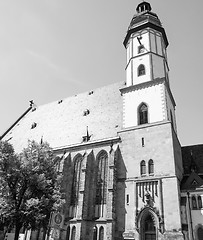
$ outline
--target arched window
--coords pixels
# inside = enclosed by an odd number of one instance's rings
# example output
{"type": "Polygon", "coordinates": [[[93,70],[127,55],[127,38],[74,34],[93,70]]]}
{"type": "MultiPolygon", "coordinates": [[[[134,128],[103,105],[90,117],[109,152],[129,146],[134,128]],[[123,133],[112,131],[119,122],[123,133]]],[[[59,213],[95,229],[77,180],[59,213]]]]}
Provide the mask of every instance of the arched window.
{"type": "Polygon", "coordinates": [[[202,201],[201,196],[198,196],[198,206],[200,210],[202,207],[202,201]]]}
{"type": "Polygon", "coordinates": [[[66,236],[66,240],[69,240],[70,234],[70,226],[67,227],[66,236]]]}
{"type": "Polygon", "coordinates": [[[146,173],[146,164],[144,160],[142,160],[140,164],[140,169],[141,175],[145,175],[146,173]]]}
{"type": "Polygon", "coordinates": [[[192,209],[197,209],[197,205],[196,198],[195,196],[192,196],[192,209]]]}
{"type": "Polygon", "coordinates": [[[138,111],[138,122],[141,126],[141,124],[145,124],[148,123],[148,108],[146,104],[144,103],[143,103],[139,106],[138,111]]]}
{"type": "Polygon", "coordinates": [[[101,226],[99,230],[99,240],[104,240],[104,228],[101,226]]]}
{"type": "Polygon", "coordinates": [[[74,163],[74,168],[73,177],[72,188],[71,201],[71,205],[75,206],[76,204],[77,206],[78,198],[80,182],[81,169],[82,161],[82,154],[81,156],[80,154],[76,156],[74,163]]]}
{"type": "Polygon", "coordinates": [[[72,227],[71,240],[76,240],[76,227],[74,226],[72,227]]]}
{"type": "Polygon", "coordinates": [[[106,151],[102,151],[98,154],[97,159],[97,164],[98,169],[97,173],[96,192],[96,204],[98,205],[105,204],[106,202],[106,181],[107,163],[108,155],[106,151]]]}
{"type": "Polygon", "coordinates": [[[203,227],[202,226],[198,228],[197,231],[198,240],[199,240],[203,239],[203,227]]]}
{"type": "Polygon", "coordinates": [[[148,170],[149,174],[153,174],[154,172],[154,163],[152,159],[150,159],[148,163],[148,170]]]}
{"type": "Polygon", "coordinates": [[[145,74],[145,66],[142,64],[140,64],[138,68],[138,76],[146,75],[145,74]]]}
{"type": "Polygon", "coordinates": [[[97,240],[97,228],[96,225],[93,229],[93,240],[97,240]]]}

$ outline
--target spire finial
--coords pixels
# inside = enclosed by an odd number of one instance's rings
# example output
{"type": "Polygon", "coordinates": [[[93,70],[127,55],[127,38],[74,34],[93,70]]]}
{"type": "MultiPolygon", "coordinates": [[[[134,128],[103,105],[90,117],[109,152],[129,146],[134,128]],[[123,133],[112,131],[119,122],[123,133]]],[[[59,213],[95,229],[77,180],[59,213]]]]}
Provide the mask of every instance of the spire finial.
{"type": "Polygon", "coordinates": [[[137,7],[136,9],[137,13],[141,13],[147,11],[151,11],[151,7],[150,3],[147,2],[143,0],[137,7]]]}

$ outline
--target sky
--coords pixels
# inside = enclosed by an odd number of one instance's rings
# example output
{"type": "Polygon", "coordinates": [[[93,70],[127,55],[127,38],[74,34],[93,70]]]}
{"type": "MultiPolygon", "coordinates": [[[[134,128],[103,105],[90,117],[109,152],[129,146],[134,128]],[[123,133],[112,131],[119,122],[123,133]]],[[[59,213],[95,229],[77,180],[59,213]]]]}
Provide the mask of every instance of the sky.
{"type": "MultiPolygon", "coordinates": [[[[125,67],[126,53],[123,42],[128,27],[137,6],[142,0],[39,0],[30,1],[26,0],[0,0],[0,117],[0,136],[29,108],[29,101],[33,100],[37,105],[41,105],[116,82],[125,80],[125,67]]],[[[168,59],[170,71],[170,86],[176,102],[176,118],[178,129],[178,135],[181,145],[203,144],[203,80],[202,76],[203,64],[203,50],[202,46],[203,32],[202,24],[203,20],[202,10],[203,0],[186,0],[182,1],[160,0],[149,0],[153,11],[158,15],[164,27],[169,41],[168,52],[168,59]]]]}

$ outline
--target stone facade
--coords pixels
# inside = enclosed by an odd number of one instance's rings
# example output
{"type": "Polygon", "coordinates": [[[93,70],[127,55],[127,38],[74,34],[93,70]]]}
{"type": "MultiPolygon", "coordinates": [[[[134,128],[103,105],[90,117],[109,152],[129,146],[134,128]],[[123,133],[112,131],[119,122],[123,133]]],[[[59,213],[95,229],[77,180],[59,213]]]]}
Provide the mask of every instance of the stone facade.
{"type": "MultiPolygon", "coordinates": [[[[9,141],[18,153],[26,146],[28,139],[38,141],[47,141],[53,147],[56,157],[58,173],[63,175],[62,189],[66,202],[61,213],[65,219],[59,230],[53,228],[48,235],[48,239],[75,240],[144,240],[195,239],[200,240],[203,232],[202,217],[202,201],[203,195],[202,186],[203,166],[201,162],[203,155],[203,146],[181,148],[177,135],[177,130],[175,118],[175,102],[169,84],[167,56],[166,51],[168,42],[165,31],[157,15],[151,11],[150,3],[142,2],[138,6],[128,29],[124,42],[127,54],[126,71],[126,83],[118,83],[42,106],[29,108],[23,116],[3,136],[3,140],[9,141]]],[[[26,234],[28,240],[41,240],[45,234],[41,230],[26,234]]]]}

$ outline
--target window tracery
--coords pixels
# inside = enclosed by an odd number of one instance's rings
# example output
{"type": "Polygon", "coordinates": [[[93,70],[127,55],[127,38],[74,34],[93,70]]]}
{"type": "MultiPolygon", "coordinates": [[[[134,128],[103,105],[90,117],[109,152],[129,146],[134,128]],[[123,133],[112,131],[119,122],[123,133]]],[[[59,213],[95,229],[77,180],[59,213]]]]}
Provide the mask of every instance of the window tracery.
{"type": "Polygon", "coordinates": [[[73,177],[72,188],[71,201],[71,205],[75,206],[76,204],[77,206],[79,192],[80,180],[81,171],[82,161],[82,155],[77,155],[74,162],[74,168],[73,177]]]}
{"type": "Polygon", "coordinates": [[[146,104],[144,103],[142,103],[138,108],[138,123],[139,125],[148,123],[148,108],[146,104]]]}
{"type": "Polygon", "coordinates": [[[96,192],[96,204],[105,204],[106,202],[106,173],[107,161],[108,155],[106,151],[101,151],[98,155],[97,159],[98,165],[97,179],[96,192]]]}

